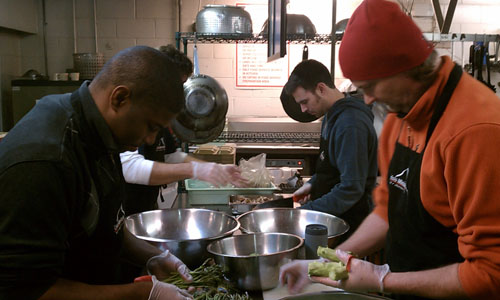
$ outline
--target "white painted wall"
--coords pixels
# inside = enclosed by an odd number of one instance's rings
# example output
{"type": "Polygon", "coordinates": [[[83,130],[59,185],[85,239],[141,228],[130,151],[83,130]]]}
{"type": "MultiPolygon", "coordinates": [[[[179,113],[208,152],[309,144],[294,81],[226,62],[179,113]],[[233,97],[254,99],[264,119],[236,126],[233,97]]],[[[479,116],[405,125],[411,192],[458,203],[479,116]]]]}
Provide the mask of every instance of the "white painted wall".
{"type": "MultiPolygon", "coordinates": [[[[208,4],[265,4],[268,0],[181,0],[182,8],[181,29],[179,30],[177,17],[178,7],[178,0],[96,0],[97,8],[97,49],[108,58],[124,48],[135,45],[148,45],[154,47],[175,42],[174,36],[176,31],[191,31],[197,12],[208,4]]],[[[246,116],[250,115],[266,117],[285,116],[279,100],[280,88],[239,89],[235,87],[236,44],[199,44],[200,71],[215,78],[225,87],[230,100],[228,116],[246,116]]],[[[46,28],[48,67],[48,73],[62,72],[73,67],[72,54],[75,50],[74,44],[72,11],[72,0],[46,0],[47,23],[46,28]]],[[[32,68],[44,71],[42,33],[40,21],[38,35],[18,35],[0,32],[0,56],[2,63],[0,70],[3,80],[3,91],[10,89],[10,80],[32,68]]],[[[500,0],[459,0],[451,28],[451,32],[500,34],[500,0]]],[[[77,52],[95,52],[93,0],[76,0],[77,52]]],[[[314,23],[319,33],[329,33],[331,29],[331,0],[290,0],[289,13],[298,13],[307,15],[314,23]]],[[[433,12],[430,0],[400,0],[405,4],[413,3],[412,15],[423,31],[437,31],[433,17],[433,12]]],[[[468,61],[468,43],[448,43],[439,46],[439,53],[450,54],[453,45],[453,57],[457,62],[468,61]],[[462,45],[465,50],[462,56],[462,45]]],[[[310,49],[310,57],[318,60],[330,67],[330,45],[308,45],[310,49]]],[[[337,1],[337,20],[349,17],[361,0],[337,1]]],[[[300,61],[302,45],[292,45],[289,54],[290,70],[300,61]]],[[[254,21],[254,32],[259,32],[267,15],[251,16],[254,21]]],[[[335,70],[337,86],[343,81],[340,69],[335,70]]],[[[447,11],[448,0],[441,1],[443,15],[447,11]]],[[[192,56],[191,44],[188,48],[188,55],[192,56]]],[[[39,19],[42,8],[38,7],[39,19]]],[[[14,15],[22,12],[12,11],[14,15]]]]}

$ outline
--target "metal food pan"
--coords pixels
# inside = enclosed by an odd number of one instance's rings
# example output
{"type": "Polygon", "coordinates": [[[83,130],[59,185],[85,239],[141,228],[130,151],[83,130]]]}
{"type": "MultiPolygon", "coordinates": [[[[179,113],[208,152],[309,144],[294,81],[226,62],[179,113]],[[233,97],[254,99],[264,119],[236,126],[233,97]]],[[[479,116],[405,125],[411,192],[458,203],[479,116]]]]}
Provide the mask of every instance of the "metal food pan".
{"type": "Polygon", "coordinates": [[[231,207],[233,214],[241,214],[252,210],[258,205],[270,201],[284,198],[280,195],[274,195],[276,194],[268,195],[258,195],[252,194],[254,195],[229,195],[229,206],[231,207]],[[247,199],[249,201],[243,201],[247,199]]]}
{"type": "Polygon", "coordinates": [[[268,187],[264,188],[239,188],[231,186],[223,187],[215,187],[209,183],[191,179],[185,179],[185,185],[188,196],[188,203],[197,205],[202,204],[223,204],[227,205],[229,201],[229,197],[232,195],[271,195],[275,192],[279,191],[279,189],[276,185],[272,184],[268,187]]]}

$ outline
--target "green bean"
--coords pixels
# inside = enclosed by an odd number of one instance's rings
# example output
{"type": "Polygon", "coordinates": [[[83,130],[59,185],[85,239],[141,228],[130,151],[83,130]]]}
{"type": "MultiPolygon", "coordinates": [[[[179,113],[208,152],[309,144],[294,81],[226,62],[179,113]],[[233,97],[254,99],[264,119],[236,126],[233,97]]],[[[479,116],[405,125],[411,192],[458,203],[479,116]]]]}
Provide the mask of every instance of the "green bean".
{"type": "Polygon", "coordinates": [[[172,272],[170,276],[164,280],[164,282],[175,285],[180,288],[185,289],[189,287],[195,287],[203,291],[196,291],[193,296],[195,300],[250,300],[248,293],[240,294],[240,291],[225,279],[222,271],[222,267],[214,263],[213,259],[207,259],[199,268],[189,272],[193,279],[192,282],[188,283],[183,280],[177,272],[172,272]]]}

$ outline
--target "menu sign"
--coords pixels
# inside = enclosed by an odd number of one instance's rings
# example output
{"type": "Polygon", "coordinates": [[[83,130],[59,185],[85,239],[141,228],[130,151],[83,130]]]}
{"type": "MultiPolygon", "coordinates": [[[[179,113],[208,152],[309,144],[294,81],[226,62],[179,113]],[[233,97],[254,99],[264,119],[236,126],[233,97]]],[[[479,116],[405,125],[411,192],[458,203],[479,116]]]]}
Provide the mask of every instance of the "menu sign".
{"type": "Polygon", "coordinates": [[[242,88],[269,87],[283,87],[288,80],[289,70],[290,66],[288,56],[284,58],[275,60],[271,62],[267,62],[267,44],[236,44],[236,87],[242,88]]]}

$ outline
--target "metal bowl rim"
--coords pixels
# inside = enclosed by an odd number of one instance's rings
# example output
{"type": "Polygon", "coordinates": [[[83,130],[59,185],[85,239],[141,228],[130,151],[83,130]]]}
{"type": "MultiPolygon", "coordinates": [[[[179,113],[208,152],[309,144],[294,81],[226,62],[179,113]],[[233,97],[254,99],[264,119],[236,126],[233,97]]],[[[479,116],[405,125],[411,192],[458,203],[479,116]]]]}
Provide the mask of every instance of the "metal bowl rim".
{"type": "Polygon", "coordinates": [[[231,5],[223,4],[208,4],[203,7],[205,8],[233,8],[244,9],[244,7],[242,6],[231,5]]]}
{"type": "MultiPolygon", "coordinates": [[[[237,217],[236,219],[240,224],[240,230],[245,233],[247,234],[260,233],[258,232],[250,231],[250,230],[243,227],[239,221],[239,219],[244,217],[245,215],[250,214],[255,212],[259,212],[279,210],[295,210],[298,208],[287,208],[281,207],[283,208],[270,208],[254,210],[249,211],[242,214],[237,217]]],[[[306,209],[302,209],[302,210],[315,212],[315,213],[329,217],[333,217],[338,219],[342,221],[346,226],[346,230],[340,233],[333,235],[328,235],[328,238],[334,238],[344,234],[348,232],[350,228],[350,226],[346,221],[339,217],[326,213],[323,212],[306,209]]]]}
{"type": "Polygon", "coordinates": [[[327,291],[311,292],[302,294],[292,295],[286,296],[279,299],[280,300],[292,300],[298,298],[306,297],[308,299],[312,299],[316,296],[325,295],[353,295],[366,296],[374,299],[389,300],[391,299],[381,296],[377,295],[358,292],[353,292],[341,290],[337,290],[339,291],[327,291]]]}
{"type": "Polygon", "coordinates": [[[222,212],[207,209],[193,208],[179,208],[177,209],[173,208],[168,209],[160,209],[148,211],[140,213],[133,214],[126,217],[125,224],[125,228],[134,236],[140,239],[148,241],[157,242],[191,242],[205,240],[209,241],[218,239],[223,238],[229,235],[231,235],[240,228],[240,222],[234,217],[222,212]],[[166,239],[156,238],[145,236],[133,234],[128,228],[126,220],[130,219],[134,216],[141,214],[152,212],[161,211],[175,211],[173,210],[182,211],[208,211],[208,212],[220,214],[229,218],[236,222],[236,226],[232,229],[221,234],[213,237],[202,238],[196,239],[166,239]]]}
{"type": "Polygon", "coordinates": [[[297,235],[288,233],[270,232],[259,232],[246,234],[243,236],[254,235],[276,235],[291,236],[299,240],[299,244],[296,246],[287,250],[281,251],[276,253],[264,254],[256,256],[250,255],[233,255],[218,253],[210,249],[212,245],[225,239],[236,238],[238,236],[232,236],[223,238],[218,241],[214,241],[209,244],[206,249],[210,254],[215,255],[222,257],[237,258],[255,258],[271,256],[278,254],[290,253],[300,248],[304,243],[304,239],[297,235]]]}

